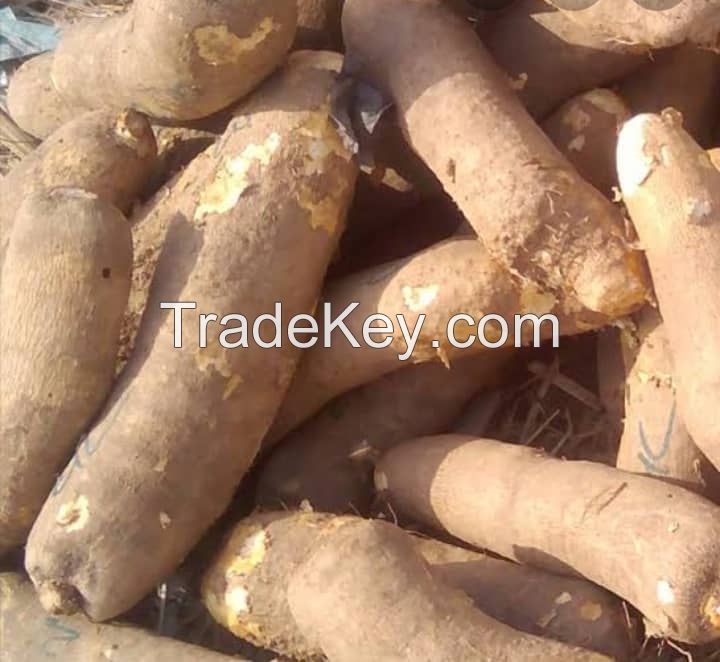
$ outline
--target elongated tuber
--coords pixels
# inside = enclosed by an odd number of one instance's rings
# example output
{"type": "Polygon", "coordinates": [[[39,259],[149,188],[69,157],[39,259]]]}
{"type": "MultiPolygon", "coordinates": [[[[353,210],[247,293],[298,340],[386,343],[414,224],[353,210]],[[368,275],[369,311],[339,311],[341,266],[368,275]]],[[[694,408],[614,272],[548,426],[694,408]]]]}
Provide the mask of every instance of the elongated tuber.
{"type": "Polygon", "coordinates": [[[596,463],[555,459],[536,449],[459,435],[420,438],[395,447],[380,460],[375,472],[375,486],[387,496],[396,511],[431,526],[438,527],[471,544],[515,560],[553,572],[582,575],[632,603],[662,634],[691,643],[709,642],[719,637],[720,577],[717,570],[720,547],[720,509],[702,497],[674,485],[596,463]]]}
{"type": "Polygon", "coordinates": [[[346,512],[368,513],[373,496],[372,477],[372,463],[381,453],[407,438],[445,431],[470,396],[476,391],[503,378],[509,358],[506,352],[496,351],[460,360],[448,368],[440,363],[409,366],[338,397],[308,422],[287,436],[271,454],[260,472],[255,500],[265,508],[297,507],[306,499],[317,511],[341,513],[346,512]]]}
{"type": "Polygon", "coordinates": [[[659,115],[645,114],[636,116],[622,129],[618,146],[618,169],[623,196],[649,262],[656,294],[673,361],[679,412],[693,440],[715,466],[720,467],[720,427],[713,413],[720,393],[720,336],[717,331],[717,322],[720,317],[720,302],[715,295],[716,283],[720,282],[720,265],[714,256],[720,248],[720,174],[704,151],[683,129],[677,112],[668,111],[659,115]]]}
{"type": "Polygon", "coordinates": [[[225,108],[246,95],[281,64],[293,41],[297,23],[297,0],[253,0],[239,4],[233,0],[182,0],[169,4],[164,0],[136,0],[124,15],[80,22],[67,29],[52,57],[52,65],[42,64],[24,73],[32,80],[26,81],[22,71],[11,83],[11,87],[20,86],[23,92],[10,92],[16,122],[30,132],[35,124],[47,124],[48,116],[37,122],[33,116],[33,107],[42,114],[45,101],[59,111],[58,118],[67,120],[57,96],[65,103],[64,109],[134,108],[156,118],[171,120],[189,120],[206,117],[225,108]],[[49,69],[50,81],[39,77],[49,69]],[[23,93],[35,94],[33,101],[24,98],[23,93]]]}
{"type": "Polygon", "coordinates": [[[342,60],[338,54],[295,53],[282,73],[270,80],[238,113],[219,142],[190,165],[151,219],[167,231],[135,350],[104,412],[61,476],[35,524],[26,548],[26,567],[46,607],[60,613],[82,607],[93,620],[106,620],[128,609],[175,568],[224,509],[256,453],[294,371],[300,349],[285,340],[270,350],[255,343],[241,350],[241,325],[208,323],[205,343],[197,337],[200,315],[244,315],[254,323],[280,300],[285,315],[310,314],[319,294],[324,274],[341,232],[357,172],[329,117],[329,92],[342,60]],[[184,311],[182,331],[173,311],[160,309],[163,302],[195,302],[193,310],[184,311]]]}
{"type": "Polygon", "coordinates": [[[626,331],[619,336],[626,369],[624,430],[618,451],[617,466],[624,470],[645,473],[682,486],[712,499],[720,496],[720,478],[717,471],[692,440],[677,410],[673,366],[670,349],[662,321],[655,309],[646,308],[637,317],[637,334],[633,335],[626,331]]]}
{"type": "Polygon", "coordinates": [[[53,659],[82,662],[103,659],[115,662],[231,662],[246,662],[242,658],[226,656],[192,645],[156,636],[141,629],[124,625],[101,625],[91,622],[82,616],[51,617],[44,611],[35,594],[31,583],[22,576],[12,573],[2,573],[0,577],[0,621],[2,629],[2,655],[9,660],[34,662],[38,660],[53,659]]]}
{"type": "Polygon", "coordinates": [[[112,387],[121,323],[129,293],[132,262],[132,243],[129,225],[118,209],[91,193],[78,189],[57,189],[33,194],[24,201],[17,214],[2,273],[0,288],[0,441],[0,554],[24,542],[33,522],[79,438],[103,404],[112,387]]]}
{"type": "Polygon", "coordinates": [[[628,244],[621,212],[581,178],[531,119],[468,24],[437,0],[345,0],[343,27],[351,72],[377,86],[397,103],[401,124],[410,144],[432,169],[499,264],[549,296],[561,300],[566,311],[586,311],[612,318],[632,312],[647,300],[649,284],[642,255],[628,244]]]}
{"type": "Polygon", "coordinates": [[[601,662],[610,658],[578,648],[515,631],[477,610],[466,596],[435,580],[407,533],[383,521],[308,513],[273,513],[254,517],[240,522],[203,580],[204,601],[215,618],[234,633],[286,655],[305,660],[327,658],[337,662],[399,662],[403,661],[434,662],[497,660],[564,660],[601,662]]]}

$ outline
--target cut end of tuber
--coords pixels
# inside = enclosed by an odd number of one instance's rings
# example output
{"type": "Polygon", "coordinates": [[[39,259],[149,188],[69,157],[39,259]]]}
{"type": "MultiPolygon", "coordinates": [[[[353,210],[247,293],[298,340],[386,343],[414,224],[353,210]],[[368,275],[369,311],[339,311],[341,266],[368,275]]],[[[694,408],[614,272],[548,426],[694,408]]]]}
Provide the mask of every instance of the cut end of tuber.
{"type": "Polygon", "coordinates": [[[647,151],[647,136],[649,127],[655,122],[662,120],[656,115],[646,113],[635,116],[624,124],[619,135],[617,147],[617,169],[622,193],[625,198],[634,194],[637,190],[648,178],[656,166],[655,156],[647,151]]]}
{"type": "Polygon", "coordinates": [[[379,470],[374,471],[374,482],[377,492],[382,493],[387,491],[389,487],[388,479],[386,474],[379,470]]]}
{"type": "Polygon", "coordinates": [[[705,619],[715,631],[720,631],[720,601],[717,596],[711,594],[706,600],[704,605],[703,612],[705,619]]]}
{"type": "Polygon", "coordinates": [[[136,151],[141,158],[152,157],[156,152],[156,144],[153,130],[147,117],[138,111],[131,109],[125,109],[118,117],[115,124],[115,133],[122,141],[136,151]]]}

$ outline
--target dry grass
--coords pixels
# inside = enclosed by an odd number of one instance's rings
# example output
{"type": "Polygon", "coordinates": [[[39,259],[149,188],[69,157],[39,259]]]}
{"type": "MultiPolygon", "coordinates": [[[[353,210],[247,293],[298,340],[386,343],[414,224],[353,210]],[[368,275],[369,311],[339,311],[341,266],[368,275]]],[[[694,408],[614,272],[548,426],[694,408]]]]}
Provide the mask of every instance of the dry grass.
{"type": "Polygon", "coordinates": [[[487,436],[509,442],[542,448],[552,455],[569,459],[583,459],[613,464],[617,453],[617,440],[608,436],[608,416],[597,394],[596,345],[594,335],[586,335],[575,338],[564,338],[559,350],[549,352],[545,348],[529,353],[524,366],[524,375],[514,384],[504,390],[501,398],[496,401],[495,410],[487,430],[487,436]]]}
{"type": "Polygon", "coordinates": [[[44,22],[52,23],[63,26],[85,18],[100,18],[124,11],[126,7],[130,5],[132,0],[47,0],[40,2],[33,0],[20,0],[12,7],[16,12],[32,19],[44,22]]]}

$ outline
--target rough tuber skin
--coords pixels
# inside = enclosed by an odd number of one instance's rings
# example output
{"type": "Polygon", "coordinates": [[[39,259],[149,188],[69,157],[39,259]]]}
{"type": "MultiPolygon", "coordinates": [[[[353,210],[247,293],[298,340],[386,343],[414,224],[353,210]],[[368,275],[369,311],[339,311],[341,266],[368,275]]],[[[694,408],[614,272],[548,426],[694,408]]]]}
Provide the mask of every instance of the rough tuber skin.
{"type": "Polygon", "coordinates": [[[285,68],[241,107],[219,142],[193,162],[147,221],[166,230],[150,296],[133,355],[103,413],[57,483],[34,526],[26,548],[26,569],[41,593],[61,611],[77,609],[77,601],[93,620],[107,620],[131,607],[175,569],[227,505],[255,455],[292,376],[300,351],[284,338],[281,347],[266,349],[253,342],[247,348],[233,349],[220,345],[220,325],[209,324],[206,347],[198,344],[198,322],[200,314],[245,314],[250,321],[267,312],[280,300],[287,316],[311,312],[342,229],[357,171],[329,116],[329,94],[342,61],[338,54],[294,53],[285,68]],[[185,312],[181,348],[174,347],[175,326],[172,311],[160,309],[161,302],[196,302],[197,309],[185,312]],[[78,521],[69,517],[78,510],[86,515],[78,521]]]}
{"type": "Polygon", "coordinates": [[[629,246],[621,211],[583,180],[532,120],[508,85],[506,79],[468,25],[437,0],[345,0],[343,27],[350,71],[381,89],[397,104],[401,125],[409,143],[433,170],[498,263],[562,305],[566,312],[585,311],[605,316],[608,321],[640,308],[650,291],[643,255],[629,246]]]}
{"type": "Polygon", "coordinates": [[[298,0],[298,8],[297,31],[293,45],[293,50],[319,50],[342,51],[343,47],[341,19],[343,0],[298,0]]]}
{"type": "Polygon", "coordinates": [[[720,394],[720,336],[718,330],[720,303],[715,293],[720,279],[720,262],[715,258],[720,246],[720,175],[707,154],[682,128],[681,119],[676,112],[667,111],[659,115],[645,114],[634,117],[622,130],[618,146],[618,170],[624,200],[648,258],[658,302],[673,361],[679,413],[693,440],[717,469],[720,465],[720,427],[714,414],[720,394]]]}
{"type": "Polygon", "coordinates": [[[30,582],[18,573],[0,573],[0,621],[3,625],[2,652],[5,659],[32,662],[38,660],[53,659],[83,662],[103,659],[122,662],[249,662],[235,656],[231,657],[164,637],[160,637],[141,629],[124,625],[98,625],[81,616],[49,617],[40,604],[30,582]]]}
{"type": "Polygon", "coordinates": [[[650,53],[646,46],[623,43],[598,34],[574,22],[571,17],[553,7],[543,0],[517,0],[485,27],[480,25],[480,37],[495,61],[507,74],[510,84],[532,117],[542,120],[564,102],[586,91],[607,85],[622,78],[650,61],[650,53]]]}
{"type": "Polygon", "coordinates": [[[444,431],[460,411],[465,402],[478,390],[501,381],[508,372],[509,352],[495,351],[457,361],[449,369],[440,363],[422,364],[408,366],[338,397],[324,408],[313,418],[285,437],[271,453],[260,470],[255,500],[261,507],[274,509],[299,507],[306,499],[315,510],[323,512],[368,514],[374,494],[372,479],[372,463],[381,453],[407,438],[444,431]]]}
{"type": "Polygon", "coordinates": [[[60,127],[88,111],[83,104],[73,104],[72,100],[63,98],[52,84],[51,74],[53,63],[53,53],[49,52],[34,57],[24,63],[13,75],[8,91],[7,105],[10,115],[17,124],[30,134],[42,140],[47,138],[60,127]]]}
{"type": "Polygon", "coordinates": [[[716,0],[688,0],[665,2],[626,0],[597,0],[587,3],[568,0],[548,0],[563,11],[568,18],[584,28],[617,43],[658,48],[670,47],[687,42],[710,48],[717,45],[717,39],[720,32],[720,2],[716,0]]]}
{"type": "MultiPolygon", "coordinates": [[[[475,339],[467,349],[459,348],[448,342],[448,321],[456,314],[468,314],[477,322],[489,311],[500,316],[506,321],[509,332],[506,345],[515,343],[515,315],[530,313],[540,316],[550,312],[558,317],[560,335],[572,335],[600,326],[605,322],[601,316],[568,315],[553,297],[546,296],[522,279],[515,279],[490,257],[483,243],[474,238],[456,238],[438,244],[413,256],[363,271],[327,284],[319,306],[328,303],[334,311],[341,311],[354,302],[361,303],[345,320],[346,326],[355,337],[361,339],[363,322],[372,314],[384,314],[393,319],[401,313],[409,329],[415,329],[420,315],[426,315],[412,354],[407,360],[417,363],[440,360],[449,365],[458,358],[479,352],[492,352],[475,339]]],[[[273,444],[340,394],[394,371],[403,365],[398,356],[408,353],[408,345],[396,321],[392,343],[383,349],[375,349],[365,344],[356,349],[343,338],[338,338],[328,347],[318,345],[305,351],[290,388],[264,443],[273,444]]],[[[478,327],[460,321],[454,329],[455,341],[461,343],[479,334],[478,327]]],[[[500,324],[494,319],[487,323],[484,334],[489,342],[501,342],[500,324]]],[[[532,325],[524,324],[518,342],[525,345],[534,341],[532,325]]],[[[551,337],[552,327],[546,320],[540,325],[541,338],[551,337]]]]}
{"type": "MultiPolygon", "coordinates": [[[[48,105],[58,108],[57,95],[68,105],[87,109],[132,107],[154,118],[183,121],[207,117],[225,108],[245,96],[282,63],[294,39],[297,21],[297,0],[250,0],[239,4],[233,0],[136,0],[123,15],[81,22],[66,30],[53,56],[49,82],[36,79],[26,83],[21,76],[17,82],[29,93],[39,93],[34,102],[42,110],[46,97],[48,105]]],[[[20,127],[35,124],[28,101],[13,92],[13,108],[26,110],[26,114],[14,116],[20,127]]]]}
{"type": "Polygon", "coordinates": [[[693,441],[677,410],[673,366],[670,349],[662,320],[655,309],[647,307],[635,317],[636,333],[623,329],[617,349],[622,352],[626,370],[624,429],[620,442],[616,466],[621,469],[651,475],[693,491],[715,501],[720,497],[720,475],[693,441]]]}
{"type": "Polygon", "coordinates": [[[720,576],[717,571],[720,554],[720,508],[709,501],[675,485],[596,463],[556,459],[537,449],[460,435],[444,435],[413,440],[392,449],[377,464],[374,484],[389,500],[395,511],[427,525],[443,529],[461,540],[513,560],[556,573],[580,575],[618,595],[636,607],[662,635],[690,643],[706,643],[720,637],[720,576]]]}
{"type": "Polygon", "coordinates": [[[629,616],[620,599],[588,581],[549,573],[423,537],[417,537],[415,541],[417,549],[429,565],[433,575],[449,586],[461,590],[471,598],[478,609],[495,619],[523,632],[548,637],[603,653],[617,660],[630,660],[639,651],[638,623],[629,616]]]}
{"type": "Polygon", "coordinates": [[[335,517],[322,514],[285,512],[254,516],[239,523],[203,579],[203,599],[216,620],[236,634],[298,660],[320,660],[324,657],[337,662],[403,662],[410,660],[421,662],[540,660],[569,660],[581,662],[601,662],[611,659],[580,648],[518,632],[475,609],[465,595],[444,585],[433,576],[409,535],[389,523],[355,517],[335,517]]]}
{"type": "Polygon", "coordinates": [[[614,188],[618,187],[618,180],[615,161],[617,138],[620,128],[631,116],[630,110],[620,96],[608,89],[595,89],[583,93],[565,102],[541,124],[543,130],[584,179],[607,197],[612,197],[614,188]]]}
{"type": "Polygon", "coordinates": [[[84,189],[111,203],[124,212],[128,212],[146,184],[155,165],[157,150],[152,128],[146,117],[132,109],[119,112],[99,111],[85,114],[61,128],[14,167],[0,182],[0,265],[8,242],[14,218],[23,200],[38,191],[56,187],[72,187],[84,189]]]}
{"type": "Polygon", "coordinates": [[[661,51],[654,55],[653,60],[623,80],[618,87],[618,92],[627,102],[634,114],[645,113],[659,113],[668,108],[673,108],[682,114],[684,129],[699,143],[706,147],[712,144],[712,129],[720,110],[720,86],[716,83],[720,77],[720,54],[690,43],[661,51]]]}
{"type": "Polygon", "coordinates": [[[132,264],[132,243],[129,225],[117,207],[81,189],[60,189],[32,193],[18,210],[0,281],[0,434],[0,554],[23,544],[46,498],[81,435],[102,406],[112,387],[121,323],[128,298],[132,264]]]}

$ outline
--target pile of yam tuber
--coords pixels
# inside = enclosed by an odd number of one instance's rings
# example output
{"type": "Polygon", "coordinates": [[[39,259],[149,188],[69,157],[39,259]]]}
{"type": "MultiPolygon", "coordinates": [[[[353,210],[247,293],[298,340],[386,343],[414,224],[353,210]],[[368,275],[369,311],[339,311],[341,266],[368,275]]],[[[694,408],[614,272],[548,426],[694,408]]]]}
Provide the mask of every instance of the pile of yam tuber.
{"type": "Polygon", "coordinates": [[[10,79],[6,108],[17,129],[39,141],[0,180],[0,661],[130,661],[533,662],[720,660],[720,292],[720,136],[720,0],[136,0],[104,17],[101,11],[63,27],[57,48],[25,61],[10,79]]]}

